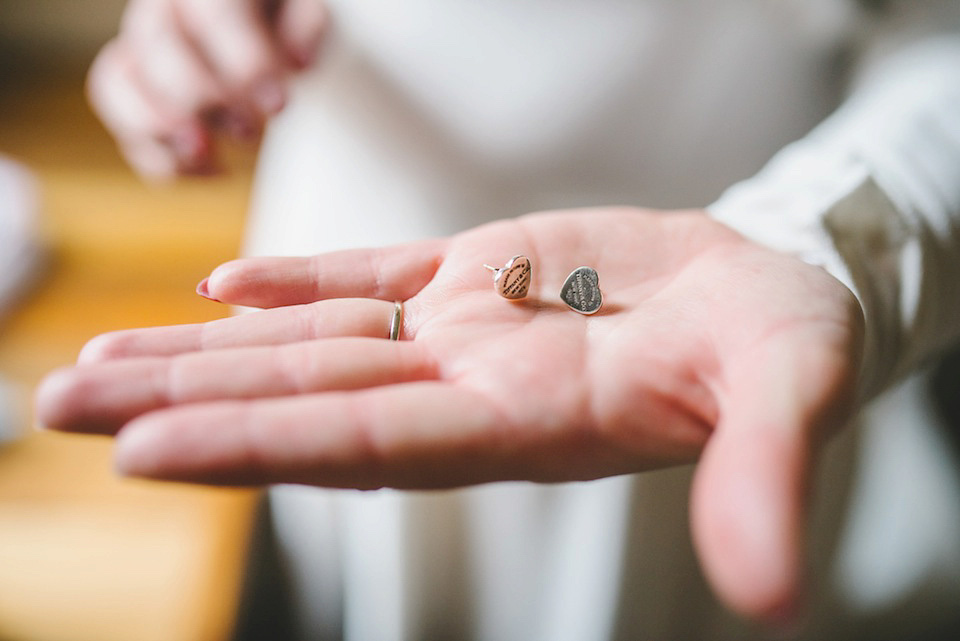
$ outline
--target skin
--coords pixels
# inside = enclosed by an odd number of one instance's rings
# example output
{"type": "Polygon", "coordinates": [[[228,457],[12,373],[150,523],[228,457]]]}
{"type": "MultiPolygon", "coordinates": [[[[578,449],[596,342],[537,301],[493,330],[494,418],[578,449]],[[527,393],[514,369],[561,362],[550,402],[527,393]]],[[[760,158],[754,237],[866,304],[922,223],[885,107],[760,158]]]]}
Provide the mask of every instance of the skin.
{"type": "Polygon", "coordinates": [[[118,36],[104,46],[91,67],[86,88],[91,105],[115,139],[122,154],[139,175],[151,180],[163,180],[179,175],[216,173],[220,168],[216,154],[216,135],[222,134],[241,140],[256,140],[267,118],[281,110],[287,99],[290,73],[312,65],[320,44],[326,20],[324,9],[318,0],[130,0],[125,10],[118,36]]]}
{"type": "Polygon", "coordinates": [[[705,572],[722,600],[745,616],[778,623],[794,617],[800,605],[806,496],[818,449],[852,411],[863,330],[860,308],[849,291],[823,270],[755,244],[697,211],[667,213],[629,209],[598,209],[537,214],[484,226],[449,238],[376,250],[358,250],[304,258],[259,258],[234,261],[218,267],[200,289],[217,301],[272,309],[205,324],[123,331],[94,338],[83,350],[77,366],[55,372],[38,389],[39,420],[55,430],[117,434],[117,465],[124,474],[214,484],[300,483],[338,487],[442,488],[517,479],[545,482],[591,479],[698,461],[690,510],[695,541],[705,572]],[[569,271],[582,264],[596,267],[605,304],[597,315],[582,316],[562,305],[557,294],[569,271]],[[483,263],[501,264],[517,253],[531,258],[534,279],[527,299],[513,302],[498,298],[483,263]],[[402,341],[385,340],[396,299],[405,301],[402,341]]]}

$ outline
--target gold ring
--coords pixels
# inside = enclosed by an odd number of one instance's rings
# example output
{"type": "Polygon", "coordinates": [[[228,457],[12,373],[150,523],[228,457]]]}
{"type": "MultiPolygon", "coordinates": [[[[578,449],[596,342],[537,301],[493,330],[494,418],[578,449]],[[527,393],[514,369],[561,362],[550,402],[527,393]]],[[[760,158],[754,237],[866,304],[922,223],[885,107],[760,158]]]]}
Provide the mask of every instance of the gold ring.
{"type": "Polygon", "coordinates": [[[394,304],[394,312],[391,320],[389,332],[389,340],[395,341],[399,340],[403,319],[403,302],[398,300],[394,304]]]}

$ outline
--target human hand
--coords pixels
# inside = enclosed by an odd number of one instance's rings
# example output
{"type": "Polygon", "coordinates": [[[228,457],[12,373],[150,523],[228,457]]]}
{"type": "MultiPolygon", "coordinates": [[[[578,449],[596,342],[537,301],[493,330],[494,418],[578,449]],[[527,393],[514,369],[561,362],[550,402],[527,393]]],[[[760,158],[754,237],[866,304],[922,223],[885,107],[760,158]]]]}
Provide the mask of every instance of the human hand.
{"type": "Polygon", "coordinates": [[[301,483],[342,487],[435,488],[511,479],[566,481],[629,473],[699,460],[691,503],[695,541],[710,580],[729,605],[750,617],[784,617],[795,603],[801,579],[805,495],[816,448],[850,413],[862,330],[859,306],[848,290],[822,270],[757,245],[697,212],[667,214],[613,209],[539,214],[487,225],[454,237],[379,250],[341,252],[310,258],[259,258],[234,261],[217,268],[204,285],[209,296],[228,303],[273,308],[212,323],[116,332],[96,338],[83,349],[78,367],[53,374],[38,391],[38,418],[52,429],[118,434],[117,464],[125,474],[217,484],[301,483]],[[557,297],[566,275],[580,265],[592,265],[599,273],[605,306],[593,317],[571,312],[557,297]],[[534,272],[529,298],[512,303],[497,296],[483,263],[499,263],[519,252],[531,258],[534,272]],[[402,341],[384,341],[396,299],[405,300],[402,341]]]}
{"type": "Polygon", "coordinates": [[[127,161],[144,177],[161,179],[180,174],[202,174],[217,171],[213,134],[218,130],[243,140],[256,138],[266,118],[281,110],[286,100],[288,72],[310,66],[320,42],[325,16],[320,0],[131,0],[126,8],[118,36],[104,46],[94,62],[88,78],[88,95],[92,106],[116,140],[127,161]]]}

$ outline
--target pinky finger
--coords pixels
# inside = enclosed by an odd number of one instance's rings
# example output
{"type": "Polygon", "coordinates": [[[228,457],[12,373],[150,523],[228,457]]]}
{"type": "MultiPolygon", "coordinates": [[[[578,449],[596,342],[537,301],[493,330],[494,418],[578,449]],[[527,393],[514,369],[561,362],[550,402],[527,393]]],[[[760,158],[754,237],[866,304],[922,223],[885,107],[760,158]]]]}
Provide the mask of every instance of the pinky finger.
{"type": "Polygon", "coordinates": [[[409,299],[415,295],[434,277],[441,261],[445,247],[443,240],[426,240],[386,248],[345,250],[309,257],[265,257],[234,260],[215,268],[209,278],[201,282],[197,291],[203,296],[226,303],[256,307],[274,307],[308,303],[331,298],[371,298],[388,301],[409,299]]]}
{"type": "Polygon", "coordinates": [[[503,469],[505,448],[496,412],[484,398],[446,383],[418,382],[360,391],[323,394],[257,401],[212,403],[159,411],[134,420],[118,434],[117,465],[123,473],[154,478],[222,485],[251,485],[282,482],[363,489],[384,487],[419,488],[456,487],[511,475],[503,469]]]}

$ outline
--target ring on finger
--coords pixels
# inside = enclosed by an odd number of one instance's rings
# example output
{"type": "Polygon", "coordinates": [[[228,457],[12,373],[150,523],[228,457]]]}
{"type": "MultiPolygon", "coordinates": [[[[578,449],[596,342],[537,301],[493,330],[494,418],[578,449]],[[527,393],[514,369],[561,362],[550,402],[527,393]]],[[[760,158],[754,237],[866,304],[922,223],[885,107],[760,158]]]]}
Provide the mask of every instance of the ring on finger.
{"type": "Polygon", "coordinates": [[[394,311],[391,320],[389,330],[389,340],[394,341],[399,340],[402,329],[403,319],[403,302],[399,300],[394,302],[394,311]]]}

